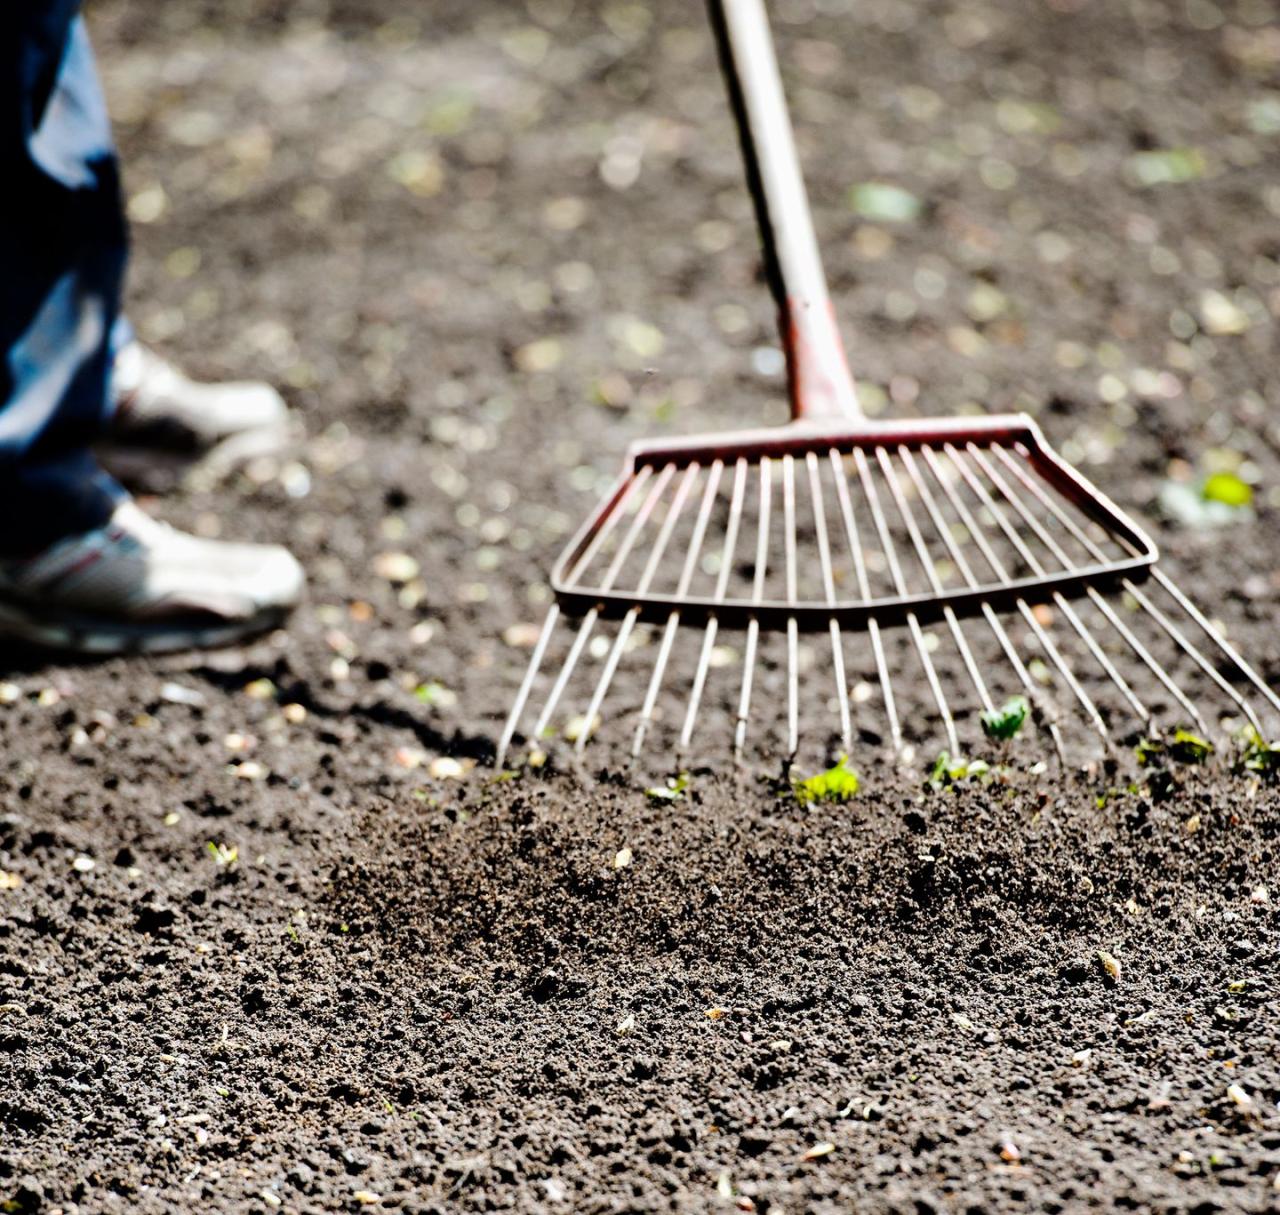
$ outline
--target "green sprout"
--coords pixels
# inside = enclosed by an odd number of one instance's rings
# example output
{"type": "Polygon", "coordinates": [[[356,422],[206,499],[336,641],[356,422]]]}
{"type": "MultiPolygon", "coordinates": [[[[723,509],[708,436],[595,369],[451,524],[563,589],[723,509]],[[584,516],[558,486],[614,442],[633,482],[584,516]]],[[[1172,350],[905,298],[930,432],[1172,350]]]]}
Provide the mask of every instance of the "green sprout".
{"type": "Polygon", "coordinates": [[[1280,772],[1280,741],[1269,742],[1251,726],[1246,729],[1244,736],[1245,747],[1238,763],[1238,769],[1265,776],[1273,776],[1280,772]]]}
{"type": "Polygon", "coordinates": [[[942,750],[939,754],[926,780],[927,786],[937,789],[945,788],[965,780],[986,777],[990,772],[990,765],[981,759],[973,760],[966,760],[960,757],[952,758],[948,751],[942,750]]]}
{"type": "Polygon", "coordinates": [[[434,680],[428,680],[415,687],[414,696],[422,703],[430,706],[447,708],[456,703],[456,694],[439,682],[434,680]]]}
{"type": "Polygon", "coordinates": [[[208,841],[206,845],[207,850],[216,864],[222,868],[231,868],[238,860],[238,846],[230,845],[208,841]]]}
{"type": "Polygon", "coordinates": [[[689,773],[684,772],[675,777],[668,777],[664,785],[646,788],[645,793],[650,800],[673,802],[682,800],[690,782],[689,773]]]}
{"type": "Polygon", "coordinates": [[[803,780],[793,780],[792,789],[797,801],[803,805],[818,803],[847,803],[859,790],[859,778],[857,772],[849,765],[847,756],[842,756],[832,768],[803,780]]]}
{"type": "Polygon", "coordinates": [[[1229,472],[1216,472],[1207,477],[1200,488],[1201,497],[1206,501],[1219,502],[1229,507],[1242,508],[1250,506],[1253,500],[1253,488],[1236,474],[1229,472]]]}
{"type": "Polygon", "coordinates": [[[865,219],[881,222],[903,223],[912,221],[920,215],[922,208],[921,200],[900,186],[879,182],[862,182],[853,186],[849,193],[849,205],[854,212],[865,219]]]}
{"type": "Polygon", "coordinates": [[[1015,695],[1009,699],[998,709],[981,713],[981,723],[985,734],[990,738],[1005,741],[1010,740],[1018,734],[1029,714],[1029,704],[1025,696],[1015,695]]]}
{"type": "Polygon", "coordinates": [[[1216,749],[1209,741],[1188,730],[1179,728],[1168,741],[1158,738],[1143,738],[1134,750],[1139,763],[1146,767],[1157,765],[1164,755],[1182,764],[1203,764],[1216,749]]]}

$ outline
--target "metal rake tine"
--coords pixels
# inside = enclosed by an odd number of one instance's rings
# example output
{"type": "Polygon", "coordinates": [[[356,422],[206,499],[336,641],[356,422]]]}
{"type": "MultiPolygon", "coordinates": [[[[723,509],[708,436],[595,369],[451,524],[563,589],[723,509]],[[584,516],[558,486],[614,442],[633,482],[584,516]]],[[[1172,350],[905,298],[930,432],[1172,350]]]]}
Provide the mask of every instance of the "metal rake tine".
{"type": "MultiPolygon", "coordinates": [[[[863,449],[857,448],[853,452],[855,462],[889,566],[896,589],[901,596],[907,594],[906,585],[874,482],[863,449]]],[[[908,627],[925,672],[927,681],[940,712],[951,753],[958,754],[960,749],[955,722],[927,648],[916,612],[907,612],[908,627]]]]}
{"type": "MultiPolygon", "coordinates": [[[[712,463],[676,592],[678,599],[686,594],[698,561],[723,470],[723,461],[716,459],[712,463]]],[[[640,755],[644,737],[651,719],[679,623],[680,613],[678,607],[670,613],[657,659],[642,708],[633,743],[632,752],[633,757],[640,755]]]]}
{"type": "MultiPolygon", "coordinates": [[[[694,460],[686,468],[637,585],[636,594],[641,595],[647,594],[688,496],[700,471],[700,465],[694,460]]],[[[634,606],[627,612],[606,660],[585,716],[586,725],[575,742],[575,749],[578,754],[583,754],[594,721],[602,705],[624,649],[640,613],[640,606],[634,606]]]]}
{"type": "MultiPolygon", "coordinates": [[[[1054,591],[1053,599],[1103,670],[1144,723],[1150,723],[1151,713],[1108,657],[1064,595],[1059,591],[1054,591]]],[[[970,457],[984,471],[991,482],[1065,569],[1071,570],[1075,568],[1069,556],[1026,508],[1019,498],[1011,492],[1008,485],[991,465],[984,454],[972,442],[967,445],[970,457]]],[[[1037,574],[1042,573],[1043,568],[1021,541],[1015,530],[1004,529],[1037,574]]]]}
{"type": "MultiPolygon", "coordinates": [[[[630,553],[639,534],[674,473],[674,466],[667,465],[657,477],[633,519],[601,583],[601,590],[609,590],[630,553]]],[[[600,614],[598,607],[593,607],[584,617],[569,653],[564,662],[535,726],[535,736],[541,737],[546,729],[600,614]]],[[[648,479],[651,468],[645,465],[637,475],[637,481],[642,482],[648,479]]]]}
{"type": "MultiPolygon", "coordinates": [[[[760,462],[760,488],[761,492],[756,559],[753,583],[753,601],[758,603],[762,599],[769,543],[770,506],[771,501],[770,458],[765,455],[760,462]]],[[[753,616],[749,621],[743,663],[743,679],[734,739],[735,760],[741,761],[745,742],[745,734],[748,719],[759,630],[759,621],[753,616]]]]}
{"type": "Polygon", "coordinates": [[[559,605],[553,602],[549,608],[541,631],[498,744],[495,761],[496,768],[501,771],[508,750],[554,630],[559,614],[559,605]]]}
{"type": "MultiPolygon", "coordinates": [[[[1202,731],[1207,731],[1207,724],[1195,705],[1178,686],[1169,673],[1127,625],[1100,591],[1090,584],[1087,588],[1087,593],[1098,609],[1108,620],[1133,651],[1188,714],[1192,722],[1202,731]]],[[[1107,561],[1105,552],[1021,466],[1019,462],[1002,447],[998,446],[993,449],[996,455],[1017,478],[1097,561],[1107,561]]],[[[1025,448],[1019,447],[1025,455],[1029,455],[1025,448]]]]}
{"type": "MultiPolygon", "coordinates": [[[[967,585],[976,588],[979,583],[963,552],[951,534],[926,481],[920,473],[909,448],[904,446],[899,449],[904,463],[923,500],[937,530],[967,585]]],[[[1029,698],[1035,699],[1036,694],[1031,677],[995,611],[985,600],[981,606],[985,618],[1029,698]]],[[[1060,730],[1056,722],[1050,720],[1045,723],[1061,762],[1065,763],[1065,752],[1060,730]]],[[[933,453],[929,448],[923,448],[922,452],[934,476],[946,492],[950,492],[949,487],[944,484],[933,453]]]]}
{"type": "Polygon", "coordinates": [[[1153,568],[1152,574],[1161,585],[1219,649],[1230,659],[1271,705],[1276,712],[1280,714],[1280,698],[1266,683],[1251,665],[1247,662],[1203,613],[1161,570],[1153,568]]]}
{"type": "MultiPolygon", "coordinates": [[[[716,601],[722,601],[726,595],[742,513],[749,464],[745,457],[739,457],[736,464],[729,519],[726,531],[721,563],[714,594],[716,601]]],[[[713,614],[708,620],[678,746],[682,752],[690,745],[695,720],[703,691],[718,628],[718,620],[713,614]]]]}
{"type": "MultiPolygon", "coordinates": [[[[832,467],[843,524],[853,560],[860,595],[865,602],[872,599],[855,516],[853,512],[846,471],[839,451],[834,447],[829,450],[829,459],[832,467]]],[[[888,670],[879,624],[874,616],[868,616],[868,633],[880,683],[890,730],[891,744],[895,756],[901,753],[903,743],[896,705],[888,670]]]]}
{"type": "MultiPolygon", "coordinates": [[[[818,459],[816,452],[810,451],[806,458],[824,588],[828,603],[834,607],[836,598],[832,563],[818,459]]],[[[852,727],[840,626],[834,615],[830,621],[834,673],[840,715],[842,746],[846,756],[851,748],[852,727]]]]}
{"type": "MultiPolygon", "coordinates": [[[[1105,740],[1109,740],[1109,733],[1094,703],[1081,686],[1055,644],[1035,616],[1025,598],[1021,597],[1016,600],[1016,605],[1028,625],[1061,674],[1097,732],[1105,740]]],[[[1006,567],[991,547],[981,527],[959,495],[935,467],[935,474],[966,528],[998,578],[1005,581],[1008,577],[1006,567]]],[[[984,492],[970,471],[960,462],[958,454],[950,443],[942,448],[954,467],[981,498],[984,492]]],[[[1000,517],[997,511],[993,510],[993,516],[1000,517]]]]}
{"type": "MultiPolygon", "coordinates": [[[[1242,711],[1259,735],[1265,734],[1262,725],[1251,705],[1222,675],[1209,660],[1182,632],[1139,588],[1131,579],[1125,578],[1121,584],[1161,628],[1242,711]]],[[[1176,601],[1181,603],[1183,597],[1161,578],[1161,582],[1176,601]]],[[[1153,569],[1153,574],[1160,573],[1153,569]]]]}
{"type": "MultiPolygon", "coordinates": [[[[792,606],[797,602],[797,543],[796,536],[794,458],[790,453],[783,456],[784,539],[785,575],[787,605],[792,606]]],[[[796,617],[788,616],[787,629],[788,672],[788,761],[794,758],[798,750],[798,629],[796,617]]]]}
{"type": "MultiPolygon", "coordinates": [[[[559,604],[552,604],[544,625],[500,739],[495,760],[497,767],[501,767],[530,694],[560,613],[559,604]]],[[[571,571],[570,577],[588,567],[607,537],[611,534],[636,491],[648,478],[650,470],[646,468],[629,482],[615,508],[605,520],[571,571]]]]}
{"type": "MultiPolygon", "coordinates": [[[[942,596],[943,588],[933,561],[892,463],[889,453],[883,448],[877,448],[877,459],[883,471],[898,510],[906,525],[918,558],[934,593],[942,596]]],[[[944,615],[968,673],[984,709],[990,712],[995,710],[987,688],[953,609],[948,604],[943,609],[944,615]]]]}
{"type": "MultiPolygon", "coordinates": [[[[909,448],[903,447],[902,458],[939,533],[968,586],[978,586],[978,580],[963,551],[949,530],[931,490],[918,469],[909,448]]],[[[1012,640],[993,607],[983,599],[982,612],[1029,699],[1037,699],[1036,687],[1012,640]]],[[[949,498],[953,490],[942,479],[942,472],[930,448],[922,448],[925,463],[949,498]]],[[[1060,762],[1066,764],[1066,751],[1062,742],[1062,733],[1056,721],[1049,720],[1042,722],[1048,729],[1060,762]]]]}

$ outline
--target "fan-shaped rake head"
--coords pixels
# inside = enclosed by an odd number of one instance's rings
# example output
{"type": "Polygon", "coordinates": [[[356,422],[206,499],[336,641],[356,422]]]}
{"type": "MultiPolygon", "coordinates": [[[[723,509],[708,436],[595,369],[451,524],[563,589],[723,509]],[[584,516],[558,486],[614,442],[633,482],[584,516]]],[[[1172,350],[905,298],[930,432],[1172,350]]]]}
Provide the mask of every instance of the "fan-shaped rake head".
{"type": "Polygon", "coordinates": [[[883,739],[895,754],[924,743],[935,728],[953,755],[962,751],[960,732],[1011,694],[1024,695],[1061,756],[1067,704],[1100,735],[1178,723],[1209,731],[1208,718],[1190,691],[1215,693],[1231,716],[1266,731],[1243,685],[1280,713],[1280,700],[1156,564],[1156,547],[1129,517],[1051,451],[1028,416],[826,426],[802,421],[780,428],[633,447],[622,476],[556,563],[552,579],[555,596],[499,745],[499,765],[529,712],[532,740],[568,733],[579,751],[623,717],[633,756],[650,741],[663,752],[688,753],[704,712],[742,759],[760,704],[776,705],[785,728],[765,727],[765,745],[791,760],[816,715],[818,739],[828,751],[883,739]],[[775,633],[785,653],[775,659],[769,646],[775,633]]]}

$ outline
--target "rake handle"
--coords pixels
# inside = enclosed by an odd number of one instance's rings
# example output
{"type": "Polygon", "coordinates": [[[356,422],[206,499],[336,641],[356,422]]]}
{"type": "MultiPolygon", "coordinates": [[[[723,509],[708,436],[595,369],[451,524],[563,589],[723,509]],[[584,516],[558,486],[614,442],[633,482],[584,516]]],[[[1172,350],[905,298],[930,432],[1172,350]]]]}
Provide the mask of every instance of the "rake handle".
{"type": "Polygon", "coordinates": [[[766,275],[779,312],[779,328],[787,364],[793,420],[857,421],[863,417],[842,345],[822,265],[776,57],[763,0],[707,0],[739,134],[762,241],[766,275]]]}

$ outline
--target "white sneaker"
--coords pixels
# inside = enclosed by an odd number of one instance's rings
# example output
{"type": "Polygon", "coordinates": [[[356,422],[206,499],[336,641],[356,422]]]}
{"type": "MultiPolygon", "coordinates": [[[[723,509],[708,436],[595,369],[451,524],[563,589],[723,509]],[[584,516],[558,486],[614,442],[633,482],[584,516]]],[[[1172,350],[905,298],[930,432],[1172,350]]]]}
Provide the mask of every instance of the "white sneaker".
{"type": "Polygon", "coordinates": [[[207,540],[188,535],[150,518],[131,500],[124,501],[104,527],[60,541],[33,559],[0,563],[0,635],[54,648],[89,654],[109,654],[130,651],[158,652],[227,644],[280,623],[301,598],[306,579],[296,559],[283,547],[207,540]]]}
{"type": "Polygon", "coordinates": [[[230,442],[245,450],[236,454],[257,455],[280,449],[288,436],[288,411],[282,396],[271,386],[260,382],[201,383],[194,381],[135,339],[117,353],[112,370],[111,391],[114,407],[109,437],[114,443],[165,448],[199,456],[230,442]]]}

